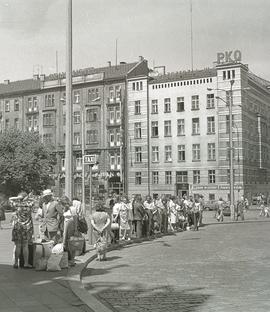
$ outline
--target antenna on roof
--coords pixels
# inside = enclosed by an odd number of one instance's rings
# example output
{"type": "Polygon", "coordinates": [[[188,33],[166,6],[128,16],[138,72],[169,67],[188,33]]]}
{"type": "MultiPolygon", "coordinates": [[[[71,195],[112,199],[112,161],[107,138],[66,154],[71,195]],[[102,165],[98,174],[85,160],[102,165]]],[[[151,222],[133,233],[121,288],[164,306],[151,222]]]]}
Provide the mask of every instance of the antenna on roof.
{"type": "Polygon", "coordinates": [[[116,39],[116,61],[115,65],[117,68],[117,64],[118,60],[117,61],[118,53],[118,49],[117,45],[118,43],[118,39],[116,39]]]}
{"type": "Polygon", "coordinates": [[[193,14],[192,7],[192,0],[190,0],[190,22],[191,30],[190,34],[191,38],[190,37],[191,43],[191,68],[193,72],[193,27],[192,12],[193,14]]]}

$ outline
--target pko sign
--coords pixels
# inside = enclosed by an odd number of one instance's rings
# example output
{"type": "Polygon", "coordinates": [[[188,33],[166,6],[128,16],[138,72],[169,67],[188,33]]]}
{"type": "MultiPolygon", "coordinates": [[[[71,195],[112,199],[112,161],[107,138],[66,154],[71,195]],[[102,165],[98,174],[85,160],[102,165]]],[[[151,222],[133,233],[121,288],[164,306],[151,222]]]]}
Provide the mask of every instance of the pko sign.
{"type": "Polygon", "coordinates": [[[240,50],[236,50],[234,51],[229,51],[221,52],[217,53],[217,64],[230,63],[237,62],[241,62],[242,57],[241,52],[240,50]]]}
{"type": "Polygon", "coordinates": [[[84,164],[93,165],[97,164],[96,163],[96,155],[85,155],[84,154],[83,159],[84,164]]]}

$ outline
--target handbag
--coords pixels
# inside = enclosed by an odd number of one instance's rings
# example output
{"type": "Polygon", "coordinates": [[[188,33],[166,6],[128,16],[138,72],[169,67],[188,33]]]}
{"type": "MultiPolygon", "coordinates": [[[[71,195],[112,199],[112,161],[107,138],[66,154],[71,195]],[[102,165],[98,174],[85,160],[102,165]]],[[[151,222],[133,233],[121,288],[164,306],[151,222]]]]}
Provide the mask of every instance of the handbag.
{"type": "Polygon", "coordinates": [[[41,258],[40,256],[37,260],[36,258],[35,265],[35,270],[38,271],[45,271],[47,267],[47,263],[48,259],[45,255],[45,250],[43,245],[41,244],[40,244],[42,247],[42,253],[41,258]]]}
{"type": "Polygon", "coordinates": [[[61,271],[60,263],[62,258],[62,254],[60,254],[52,253],[49,258],[47,262],[47,271],[61,271]]]}
{"type": "Polygon", "coordinates": [[[117,223],[112,223],[111,226],[111,230],[118,230],[119,228],[119,224],[117,223]]]}
{"type": "Polygon", "coordinates": [[[79,217],[78,215],[78,231],[82,233],[87,234],[88,230],[88,225],[86,220],[85,217],[79,217]]]}

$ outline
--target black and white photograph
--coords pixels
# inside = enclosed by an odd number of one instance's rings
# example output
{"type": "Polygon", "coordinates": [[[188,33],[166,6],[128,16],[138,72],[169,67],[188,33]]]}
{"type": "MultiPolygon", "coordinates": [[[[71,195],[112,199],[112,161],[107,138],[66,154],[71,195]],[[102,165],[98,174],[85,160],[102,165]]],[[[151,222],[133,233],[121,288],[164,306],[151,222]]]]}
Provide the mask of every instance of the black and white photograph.
{"type": "Polygon", "coordinates": [[[0,0],[0,307],[0,312],[270,312],[270,39],[270,0],[0,0]]]}

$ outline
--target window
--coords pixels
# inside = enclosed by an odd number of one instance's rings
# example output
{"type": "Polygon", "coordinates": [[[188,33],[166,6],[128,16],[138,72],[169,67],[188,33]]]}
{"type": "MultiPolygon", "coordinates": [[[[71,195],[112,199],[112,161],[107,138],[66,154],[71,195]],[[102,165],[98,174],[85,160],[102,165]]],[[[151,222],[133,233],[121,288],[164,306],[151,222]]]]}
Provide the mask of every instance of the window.
{"type": "Polygon", "coordinates": [[[192,135],[199,135],[200,133],[200,129],[199,118],[192,118],[192,135]]]}
{"type": "Polygon", "coordinates": [[[73,144],[78,145],[80,144],[80,133],[78,132],[74,132],[74,137],[73,135],[74,140],[73,138],[73,144]]]}
{"type": "Polygon", "coordinates": [[[54,95],[55,94],[48,94],[46,95],[45,96],[45,107],[53,107],[55,102],[54,95]]]}
{"type": "Polygon", "coordinates": [[[181,162],[185,161],[185,145],[178,145],[178,161],[181,162]]]}
{"type": "Polygon", "coordinates": [[[136,122],[134,125],[134,138],[136,139],[140,139],[142,137],[141,124],[140,122],[136,122]]]}
{"type": "Polygon", "coordinates": [[[74,91],[74,104],[79,104],[80,102],[80,91],[76,90],[78,91],[74,91]]]}
{"type": "Polygon", "coordinates": [[[210,184],[214,184],[216,182],[215,175],[215,170],[208,170],[208,183],[210,184]]]}
{"type": "Polygon", "coordinates": [[[110,166],[111,170],[115,170],[116,164],[116,160],[114,155],[111,155],[110,158],[110,166]]]}
{"type": "Polygon", "coordinates": [[[152,114],[157,114],[158,112],[158,100],[152,100],[152,114]]]}
{"type": "Polygon", "coordinates": [[[33,123],[34,131],[38,131],[38,120],[37,116],[33,116],[33,123]]]}
{"type": "MultiPolygon", "coordinates": [[[[229,133],[230,125],[229,119],[229,115],[226,115],[226,133],[229,133]]],[[[234,123],[234,115],[232,115],[232,126],[234,123]]]]}
{"type": "Polygon", "coordinates": [[[158,121],[152,121],[151,127],[151,131],[152,137],[158,137],[158,121]]]}
{"type": "Polygon", "coordinates": [[[226,80],[226,71],[223,71],[223,80],[226,80]]]}
{"type": "Polygon", "coordinates": [[[32,117],[28,117],[27,120],[27,124],[29,132],[30,130],[31,132],[33,124],[32,121],[32,117]]]}
{"type": "Polygon", "coordinates": [[[159,162],[159,147],[157,146],[152,146],[152,162],[159,162]]]}
{"type": "Polygon", "coordinates": [[[142,162],[142,148],[140,147],[135,147],[135,162],[142,162]]]}
{"type": "Polygon", "coordinates": [[[185,120],[183,119],[178,119],[177,122],[177,134],[178,136],[185,135],[185,120]]]}
{"type": "Polygon", "coordinates": [[[52,144],[53,142],[53,134],[49,133],[47,133],[43,135],[43,142],[46,144],[52,144]]]}
{"type": "Polygon", "coordinates": [[[165,171],[165,184],[172,184],[172,172],[170,171],[165,171]]]}
{"type": "Polygon", "coordinates": [[[5,122],[5,129],[9,129],[10,123],[9,119],[6,119],[5,122]]]}
{"type": "Polygon", "coordinates": [[[121,98],[121,87],[120,86],[116,86],[115,88],[116,100],[120,100],[121,98]]]}
{"type": "Polygon", "coordinates": [[[98,143],[98,130],[94,129],[95,130],[87,130],[86,143],[87,144],[98,143]]]}
{"type": "Polygon", "coordinates": [[[199,108],[199,95],[193,95],[192,98],[192,110],[198,110],[199,108]]]}
{"type": "Polygon", "coordinates": [[[153,171],[152,174],[152,183],[155,184],[159,184],[159,172],[157,171],[153,171]]]}
{"type": "Polygon", "coordinates": [[[177,112],[183,112],[184,110],[184,97],[177,97],[177,112]]]}
{"type": "Polygon", "coordinates": [[[114,131],[111,131],[109,134],[110,145],[111,147],[115,146],[115,136],[114,131]]]}
{"type": "Polygon", "coordinates": [[[208,143],[208,160],[216,160],[216,156],[215,143],[208,143]]]}
{"type": "Polygon", "coordinates": [[[165,98],[164,101],[164,113],[170,113],[171,111],[171,99],[169,98],[165,98]]]}
{"type": "Polygon", "coordinates": [[[165,145],[165,162],[171,162],[172,160],[172,147],[171,145],[167,145],[166,147],[165,145]]]}
{"type": "Polygon", "coordinates": [[[20,100],[16,99],[14,101],[14,111],[19,111],[19,101],[20,100]]]}
{"type": "Polygon", "coordinates": [[[119,146],[121,145],[121,136],[120,129],[116,129],[116,145],[119,146]]]}
{"type": "Polygon", "coordinates": [[[215,132],[215,119],[212,115],[211,117],[207,117],[207,134],[214,134],[215,132]]]}
{"type": "Polygon", "coordinates": [[[199,161],[200,159],[200,144],[192,144],[192,161],[199,161]]]}
{"type": "Polygon", "coordinates": [[[9,112],[10,110],[10,101],[9,100],[5,100],[5,112],[9,112]]]}
{"type": "Polygon", "coordinates": [[[177,171],[176,174],[176,183],[187,183],[188,181],[188,172],[186,171],[177,171]]]}
{"type": "Polygon", "coordinates": [[[52,126],[54,125],[54,121],[53,116],[51,113],[46,113],[48,114],[44,114],[43,117],[43,126],[52,126]]]}
{"type": "MultiPolygon", "coordinates": [[[[236,147],[235,149],[236,142],[232,142],[232,156],[234,160],[236,157],[236,147]]],[[[230,143],[228,142],[226,142],[227,151],[226,155],[226,159],[229,160],[230,158],[230,143]]],[[[253,154],[253,150],[251,148],[251,153],[253,154]]],[[[253,157],[252,155],[252,160],[253,158],[253,157]]]]}
{"type": "Polygon", "coordinates": [[[142,183],[142,177],[141,172],[135,172],[135,184],[137,185],[141,185],[142,183]]]}
{"type": "Polygon", "coordinates": [[[207,106],[208,110],[210,108],[214,108],[215,106],[215,101],[214,94],[207,94],[207,106]]]}
{"type": "Polygon", "coordinates": [[[118,107],[115,111],[116,119],[116,123],[120,123],[121,121],[121,113],[119,108],[118,107]]]}
{"type": "Polygon", "coordinates": [[[142,81],[137,81],[139,82],[133,82],[132,85],[132,90],[134,91],[138,91],[143,90],[143,85],[142,81]]]}
{"type": "Polygon", "coordinates": [[[171,136],[171,121],[169,120],[165,121],[164,122],[164,134],[165,138],[167,136],[171,136]]]}
{"type": "Polygon", "coordinates": [[[32,103],[32,99],[30,96],[27,100],[27,103],[28,111],[31,112],[33,107],[31,106],[33,106],[32,103]]]}
{"type": "Polygon", "coordinates": [[[79,124],[80,122],[80,111],[76,111],[75,113],[74,111],[74,124],[79,124]]]}
{"type": "Polygon", "coordinates": [[[76,158],[76,168],[77,170],[81,170],[82,168],[82,158],[80,157],[78,158],[76,158]]]}
{"type": "Polygon", "coordinates": [[[200,184],[200,170],[193,170],[193,184],[200,184]]]}
{"type": "Polygon", "coordinates": [[[135,101],[135,115],[141,114],[141,104],[139,100],[137,101],[135,101]]]}
{"type": "Polygon", "coordinates": [[[38,102],[37,97],[33,97],[33,110],[36,111],[38,110],[38,102]]]}
{"type": "Polygon", "coordinates": [[[19,129],[19,120],[20,119],[16,118],[14,120],[14,127],[15,129],[19,129]]]}
{"type": "Polygon", "coordinates": [[[114,88],[113,87],[109,87],[109,100],[110,102],[114,100],[114,96],[115,92],[114,94],[114,88]]]}
{"type": "Polygon", "coordinates": [[[110,110],[109,113],[109,120],[110,124],[114,124],[115,122],[115,111],[114,110],[110,110]]]}
{"type": "Polygon", "coordinates": [[[96,122],[98,119],[98,109],[87,109],[86,112],[86,122],[96,122]]]}

